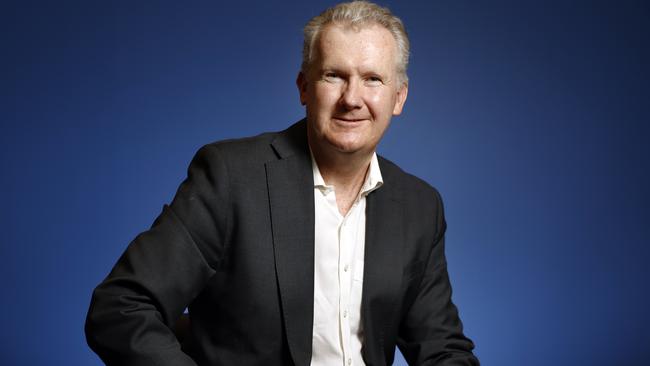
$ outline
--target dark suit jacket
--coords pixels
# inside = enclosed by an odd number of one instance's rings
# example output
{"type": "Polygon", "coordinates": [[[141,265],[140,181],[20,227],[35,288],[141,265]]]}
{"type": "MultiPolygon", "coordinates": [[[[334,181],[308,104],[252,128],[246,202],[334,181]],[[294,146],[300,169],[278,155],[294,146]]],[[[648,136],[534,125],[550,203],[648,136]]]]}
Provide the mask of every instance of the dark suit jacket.
{"type": "MultiPolygon", "coordinates": [[[[307,143],[305,122],[301,121],[283,132],[266,134],[251,138],[213,143],[200,149],[190,165],[187,178],[181,185],[172,203],[164,208],[150,230],[139,235],[129,246],[107,278],[95,289],[86,323],[88,345],[109,365],[287,365],[306,366],[310,362],[312,338],[314,266],[314,206],[311,162],[307,143]],[[191,319],[190,333],[182,348],[171,329],[187,305],[191,319]]],[[[433,188],[380,157],[379,162],[385,185],[367,196],[367,223],[361,317],[364,340],[362,354],[367,365],[388,365],[392,363],[396,344],[411,365],[478,365],[471,352],[473,345],[463,334],[457,311],[452,302],[444,252],[445,224],[440,197],[433,188]]]]}

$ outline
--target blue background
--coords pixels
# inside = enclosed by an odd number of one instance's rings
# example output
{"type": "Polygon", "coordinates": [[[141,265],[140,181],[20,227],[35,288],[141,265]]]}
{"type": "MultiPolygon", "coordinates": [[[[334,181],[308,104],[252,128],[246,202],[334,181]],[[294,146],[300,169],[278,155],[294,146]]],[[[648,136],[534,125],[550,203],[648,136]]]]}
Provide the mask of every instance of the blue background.
{"type": "MultiPolygon", "coordinates": [[[[454,287],[454,298],[483,365],[637,365],[650,363],[649,239],[650,5],[643,1],[444,1],[385,1],[404,21],[411,36],[410,91],[404,114],[394,120],[379,150],[385,156],[439,188],[445,200],[448,225],[448,261],[454,287]]],[[[4,2],[0,9],[1,91],[2,210],[0,346],[0,365],[101,365],[86,345],[82,327],[93,287],[102,280],[131,239],[150,225],[184,177],[189,160],[200,146],[211,141],[282,129],[303,116],[294,81],[300,62],[301,26],[331,3],[320,1],[266,2],[90,1],[4,2]]]]}

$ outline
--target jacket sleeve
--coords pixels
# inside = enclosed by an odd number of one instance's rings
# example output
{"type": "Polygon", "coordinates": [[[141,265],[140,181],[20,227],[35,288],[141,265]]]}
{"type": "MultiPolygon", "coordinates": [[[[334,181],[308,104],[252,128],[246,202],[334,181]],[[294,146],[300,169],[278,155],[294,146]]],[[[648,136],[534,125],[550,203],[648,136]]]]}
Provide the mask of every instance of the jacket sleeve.
{"type": "Polygon", "coordinates": [[[474,345],[463,333],[463,327],[456,307],[451,301],[452,290],[447,270],[447,264],[445,256],[445,241],[444,236],[446,228],[443,212],[442,201],[436,191],[436,231],[427,263],[415,300],[402,319],[397,342],[399,348],[409,365],[446,366],[478,366],[479,362],[472,352],[474,345]]]}
{"type": "Polygon", "coordinates": [[[107,365],[154,365],[195,366],[195,362],[183,352],[172,330],[175,323],[186,307],[201,291],[212,276],[222,254],[227,228],[227,171],[216,152],[216,147],[208,145],[199,150],[189,167],[187,179],[182,183],[171,205],[165,207],[150,229],[136,237],[130,244],[105,280],[94,290],[85,326],[86,336],[89,345],[107,365]]]}

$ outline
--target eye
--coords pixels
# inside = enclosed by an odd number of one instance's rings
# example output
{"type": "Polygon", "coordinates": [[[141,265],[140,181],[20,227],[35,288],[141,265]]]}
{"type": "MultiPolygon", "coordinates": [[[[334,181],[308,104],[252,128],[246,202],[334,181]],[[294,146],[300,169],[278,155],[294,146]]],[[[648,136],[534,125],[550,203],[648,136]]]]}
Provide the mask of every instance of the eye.
{"type": "Polygon", "coordinates": [[[378,76],[370,76],[366,78],[366,83],[369,85],[374,86],[378,86],[383,84],[383,80],[378,76]]]}
{"type": "Polygon", "coordinates": [[[333,82],[336,81],[340,80],[340,75],[335,72],[331,71],[327,71],[329,72],[325,72],[323,77],[324,79],[324,80],[333,82]]]}

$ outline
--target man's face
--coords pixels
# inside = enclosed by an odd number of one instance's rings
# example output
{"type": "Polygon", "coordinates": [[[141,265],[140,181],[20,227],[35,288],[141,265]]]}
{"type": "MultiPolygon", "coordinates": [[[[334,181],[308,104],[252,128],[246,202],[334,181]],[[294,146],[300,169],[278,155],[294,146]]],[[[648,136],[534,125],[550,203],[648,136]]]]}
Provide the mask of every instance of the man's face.
{"type": "Polygon", "coordinates": [[[348,153],[372,153],[389,124],[391,117],[401,113],[407,94],[407,86],[398,79],[396,64],[396,43],[391,33],[382,26],[372,25],[356,30],[330,24],[323,29],[314,47],[315,57],[306,74],[300,73],[297,82],[300,92],[300,102],[306,106],[309,139],[313,149],[317,148],[348,153]]]}

